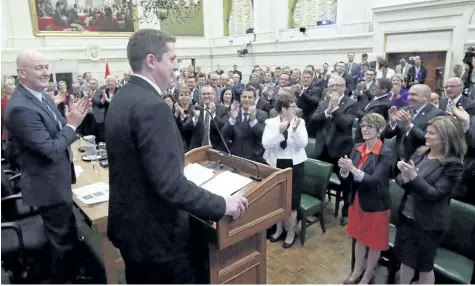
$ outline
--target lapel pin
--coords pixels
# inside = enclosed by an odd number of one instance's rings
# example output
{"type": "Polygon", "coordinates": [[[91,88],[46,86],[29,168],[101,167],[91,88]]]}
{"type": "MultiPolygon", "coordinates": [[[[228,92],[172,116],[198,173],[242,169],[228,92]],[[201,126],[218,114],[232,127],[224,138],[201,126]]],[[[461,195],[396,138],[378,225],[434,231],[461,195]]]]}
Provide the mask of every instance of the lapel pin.
{"type": "Polygon", "coordinates": [[[425,115],[424,111],[422,114],[423,115],[425,115]]]}

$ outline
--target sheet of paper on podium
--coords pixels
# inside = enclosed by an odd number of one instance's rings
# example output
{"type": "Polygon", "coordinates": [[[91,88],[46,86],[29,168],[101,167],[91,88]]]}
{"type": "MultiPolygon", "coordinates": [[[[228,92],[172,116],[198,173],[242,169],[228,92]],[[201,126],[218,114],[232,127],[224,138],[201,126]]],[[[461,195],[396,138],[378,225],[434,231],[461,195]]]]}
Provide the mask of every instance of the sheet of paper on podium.
{"type": "Polygon", "coordinates": [[[185,167],[184,172],[185,177],[190,181],[194,183],[199,186],[214,177],[213,169],[209,169],[200,165],[196,163],[190,163],[185,167]]]}
{"type": "Polygon", "coordinates": [[[229,196],[241,189],[251,182],[252,180],[243,176],[227,171],[221,173],[203,185],[202,187],[207,190],[218,195],[225,196],[229,196]]]}

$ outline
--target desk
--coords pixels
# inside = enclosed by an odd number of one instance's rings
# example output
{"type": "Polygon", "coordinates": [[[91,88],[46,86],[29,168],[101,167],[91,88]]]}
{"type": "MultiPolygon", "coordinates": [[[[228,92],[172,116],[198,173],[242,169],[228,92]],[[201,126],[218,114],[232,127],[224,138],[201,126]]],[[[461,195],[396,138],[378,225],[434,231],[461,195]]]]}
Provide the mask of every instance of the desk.
{"type": "MultiPolygon", "coordinates": [[[[116,250],[109,240],[107,236],[108,208],[108,202],[90,205],[89,206],[83,203],[73,195],[73,200],[83,213],[92,223],[92,229],[100,235],[100,246],[101,254],[103,255],[107,280],[108,284],[118,284],[118,275],[117,271],[125,267],[122,258],[116,258],[116,250]]],[[[107,168],[99,167],[99,176],[94,172],[92,167],[92,163],[82,161],[81,157],[85,154],[77,151],[80,144],[79,140],[70,146],[75,153],[74,165],[82,167],[84,171],[77,179],[76,185],[71,185],[73,189],[95,183],[100,181],[108,184],[109,180],[109,173],[107,168]]]]}

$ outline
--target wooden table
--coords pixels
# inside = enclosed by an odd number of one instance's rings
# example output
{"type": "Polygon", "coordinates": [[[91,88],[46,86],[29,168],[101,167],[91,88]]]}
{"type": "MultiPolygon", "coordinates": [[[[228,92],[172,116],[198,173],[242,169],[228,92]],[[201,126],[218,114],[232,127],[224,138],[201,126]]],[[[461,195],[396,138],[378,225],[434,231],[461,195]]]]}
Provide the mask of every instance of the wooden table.
{"type": "MultiPolygon", "coordinates": [[[[118,275],[117,271],[125,267],[122,258],[117,258],[117,252],[115,248],[109,240],[107,236],[108,210],[108,202],[105,202],[91,205],[87,205],[82,202],[73,195],[73,200],[85,216],[90,220],[92,229],[100,235],[100,249],[104,260],[107,282],[109,284],[118,284],[118,275]]],[[[82,161],[81,157],[85,154],[78,151],[80,145],[79,140],[72,144],[72,149],[74,152],[74,166],[80,166],[84,171],[77,179],[76,184],[72,185],[73,189],[99,182],[109,183],[109,173],[107,168],[103,168],[99,166],[99,174],[96,174],[93,169],[92,163],[82,161]]]]}

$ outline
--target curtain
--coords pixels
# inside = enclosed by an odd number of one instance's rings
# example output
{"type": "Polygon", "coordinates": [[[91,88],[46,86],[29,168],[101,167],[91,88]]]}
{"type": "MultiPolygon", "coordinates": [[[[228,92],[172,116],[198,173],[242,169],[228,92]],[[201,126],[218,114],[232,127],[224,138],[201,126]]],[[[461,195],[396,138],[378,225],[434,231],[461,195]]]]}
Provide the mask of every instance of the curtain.
{"type": "Polygon", "coordinates": [[[294,10],[296,6],[297,0],[288,0],[289,5],[288,18],[288,28],[290,29],[294,28],[293,18],[294,10]]]}
{"type": "Polygon", "coordinates": [[[224,36],[229,36],[229,21],[231,13],[232,4],[232,0],[223,0],[223,12],[224,22],[223,20],[224,26],[224,36]]]}

